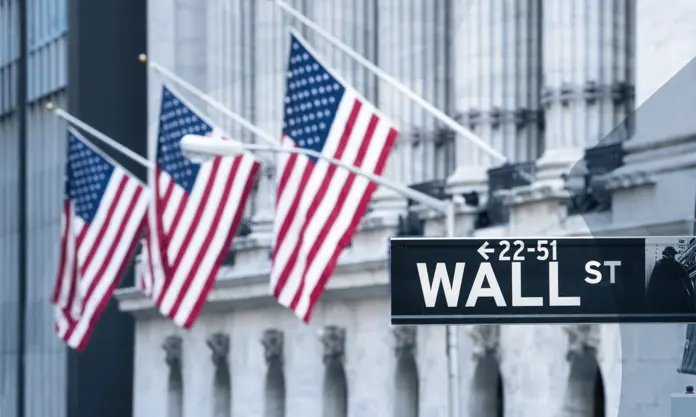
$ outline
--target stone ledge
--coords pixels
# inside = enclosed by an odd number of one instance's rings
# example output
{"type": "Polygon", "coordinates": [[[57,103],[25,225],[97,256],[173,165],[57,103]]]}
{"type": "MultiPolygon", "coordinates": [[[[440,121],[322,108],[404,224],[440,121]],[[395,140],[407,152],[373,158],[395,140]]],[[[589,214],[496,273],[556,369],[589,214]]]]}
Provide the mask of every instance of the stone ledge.
{"type": "Polygon", "coordinates": [[[500,191],[496,194],[503,198],[504,204],[510,207],[525,204],[537,202],[545,200],[563,200],[569,198],[569,193],[558,184],[550,184],[536,183],[532,185],[517,187],[511,190],[500,191]]]}
{"type": "Polygon", "coordinates": [[[637,171],[626,171],[624,172],[613,173],[604,177],[605,185],[606,189],[610,191],[622,190],[657,184],[653,175],[647,172],[637,171]]]}
{"type": "Polygon", "coordinates": [[[645,139],[640,137],[638,131],[634,137],[624,143],[624,150],[630,154],[636,154],[654,150],[658,150],[667,147],[675,146],[692,143],[696,140],[696,136],[692,135],[672,136],[662,136],[650,139],[645,139]]]}
{"type": "MultiPolygon", "coordinates": [[[[385,257],[346,263],[338,266],[335,275],[329,282],[321,300],[340,300],[385,297],[389,296],[388,258],[385,253],[385,257]]],[[[276,300],[269,294],[269,269],[252,274],[236,274],[232,272],[216,282],[205,306],[204,313],[271,306],[277,304],[276,300]]],[[[121,311],[130,313],[137,318],[155,317],[160,316],[151,300],[144,295],[139,289],[133,287],[116,290],[115,295],[121,311]]]]}
{"type": "Polygon", "coordinates": [[[696,168],[696,142],[694,136],[689,135],[659,140],[641,141],[629,140],[623,148],[629,153],[625,158],[625,165],[602,177],[609,189],[614,190],[625,189],[648,185],[655,185],[657,180],[656,175],[671,172],[696,168]]]}

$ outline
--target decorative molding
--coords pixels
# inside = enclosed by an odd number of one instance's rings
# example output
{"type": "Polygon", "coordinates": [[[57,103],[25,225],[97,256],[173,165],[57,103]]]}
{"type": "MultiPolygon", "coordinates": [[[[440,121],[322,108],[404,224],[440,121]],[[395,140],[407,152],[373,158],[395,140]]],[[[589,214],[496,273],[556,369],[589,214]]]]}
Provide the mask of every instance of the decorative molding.
{"type": "Polygon", "coordinates": [[[475,360],[479,360],[488,357],[497,357],[499,355],[500,337],[500,325],[472,325],[469,331],[469,335],[472,340],[473,344],[472,354],[475,360]]]}
{"type": "Polygon", "coordinates": [[[496,196],[502,199],[505,205],[509,207],[519,205],[531,203],[544,200],[566,200],[570,198],[568,191],[560,187],[554,186],[554,184],[547,185],[539,182],[531,185],[516,187],[511,190],[503,190],[496,192],[496,196]]]}
{"type": "Polygon", "coordinates": [[[206,343],[211,350],[212,354],[212,361],[216,368],[220,368],[227,367],[229,361],[227,361],[230,348],[229,336],[227,334],[219,333],[213,333],[206,341],[206,343]]]}
{"type": "Polygon", "coordinates": [[[615,105],[619,105],[631,100],[635,97],[635,86],[622,81],[609,84],[601,84],[590,79],[583,84],[577,84],[566,82],[562,83],[559,87],[546,86],[542,88],[541,95],[541,103],[546,107],[557,101],[564,106],[568,106],[571,101],[577,101],[581,100],[588,104],[595,104],[597,101],[610,98],[615,105]]]}
{"type": "MultiPolygon", "coordinates": [[[[268,277],[271,269],[264,264],[250,269],[236,268],[222,268],[206,305],[212,311],[230,311],[238,309],[254,309],[262,307],[277,307],[277,301],[268,290],[268,277]]],[[[377,298],[389,297],[390,291],[389,275],[385,273],[389,261],[385,254],[371,254],[347,259],[338,265],[334,276],[322,295],[322,299],[330,300],[348,300],[358,298],[377,298]]],[[[155,307],[151,300],[138,288],[118,289],[115,293],[121,311],[129,313],[139,319],[162,317],[160,313],[155,307]]],[[[383,221],[371,223],[375,230],[379,227],[396,228],[396,218],[392,224],[383,221]]],[[[263,259],[268,253],[268,249],[264,247],[263,259]]]]}
{"type": "Polygon", "coordinates": [[[175,369],[181,369],[182,353],[182,340],[180,336],[174,335],[166,337],[162,345],[162,347],[165,352],[165,361],[170,370],[175,369]]]}
{"type": "Polygon", "coordinates": [[[568,335],[569,344],[568,346],[567,359],[572,360],[590,355],[596,355],[600,343],[599,326],[587,324],[564,325],[564,329],[568,335]]]}
{"type": "Polygon", "coordinates": [[[526,108],[519,108],[513,111],[515,124],[517,128],[522,128],[528,125],[536,125],[542,127],[544,124],[544,114],[542,110],[534,110],[526,108]]]}
{"type": "Polygon", "coordinates": [[[513,124],[518,128],[522,128],[528,125],[542,125],[543,121],[543,110],[534,110],[526,108],[519,108],[510,110],[494,107],[489,110],[484,111],[477,109],[472,109],[459,115],[456,119],[462,123],[472,129],[484,124],[489,124],[495,129],[504,124],[513,124]]]}
{"type": "Polygon", "coordinates": [[[397,358],[408,355],[413,355],[414,357],[417,343],[417,330],[416,326],[397,326],[392,329],[392,332],[395,338],[395,354],[397,358]]]}
{"type": "Polygon", "coordinates": [[[343,361],[345,354],[345,346],[346,332],[344,328],[336,326],[326,326],[323,330],[321,336],[321,340],[324,347],[323,358],[324,363],[327,364],[333,361],[343,361]]]}
{"type": "Polygon", "coordinates": [[[283,357],[283,349],[284,335],[282,331],[275,329],[267,329],[263,334],[261,341],[264,348],[264,354],[267,364],[275,363],[279,362],[282,363],[283,357]]]}
{"type": "Polygon", "coordinates": [[[638,171],[630,172],[610,173],[603,178],[606,189],[612,191],[617,190],[621,190],[657,184],[654,176],[650,173],[638,171]]]}

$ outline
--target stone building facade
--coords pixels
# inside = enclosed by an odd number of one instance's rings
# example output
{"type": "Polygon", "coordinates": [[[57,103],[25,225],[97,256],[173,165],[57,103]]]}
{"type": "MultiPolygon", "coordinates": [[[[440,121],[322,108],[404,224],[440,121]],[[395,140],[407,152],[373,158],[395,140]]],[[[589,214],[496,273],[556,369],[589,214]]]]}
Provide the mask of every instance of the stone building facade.
{"type": "MultiPolygon", "coordinates": [[[[696,4],[689,0],[670,0],[669,5],[653,0],[337,0],[316,2],[296,0],[292,4],[509,156],[512,165],[500,166],[471,145],[441,128],[438,123],[309,31],[304,33],[335,68],[398,123],[403,131],[386,175],[445,198],[461,201],[457,222],[458,236],[692,235],[696,194],[693,179],[696,166],[696,63],[696,4]],[[536,178],[530,183],[519,180],[520,169],[536,178]]],[[[134,416],[292,416],[436,416],[447,416],[447,363],[444,326],[391,327],[386,239],[403,234],[444,235],[443,217],[379,189],[357,236],[345,253],[308,326],[268,296],[268,283],[273,169],[269,170],[257,189],[246,232],[235,240],[229,265],[225,267],[196,326],[186,333],[160,317],[136,289],[119,290],[120,309],[136,316],[134,416]]],[[[684,325],[459,326],[458,374],[461,417],[656,416],[668,413],[670,393],[682,390],[691,378],[676,373],[684,344],[684,325]]],[[[150,0],[149,5],[149,57],[177,73],[270,132],[280,132],[283,65],[287,55],[286,31],[294,23],[269,1],[191,0],[150,0]]],[[[156,131],[159,78],[150,79],[152,134],[156,131]]],[[[253,139],[208,108],[220,125],[244,140],[253,139]]]]}

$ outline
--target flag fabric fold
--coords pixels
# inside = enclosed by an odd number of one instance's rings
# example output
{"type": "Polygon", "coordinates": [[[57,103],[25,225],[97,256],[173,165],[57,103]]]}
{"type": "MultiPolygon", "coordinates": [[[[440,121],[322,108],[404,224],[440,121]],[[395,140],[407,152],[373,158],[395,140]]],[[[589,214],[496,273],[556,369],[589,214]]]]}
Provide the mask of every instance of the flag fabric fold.
{"type": "MultiPolygon", "coordinates": [[[[319,297],[335,269],[341,252],[351,241],[378,185],[329,163],[325,160],[296,154],[280,154],[278,161],[278,178],[270,290],[281,305],[288,307],[300,318],[308,322],[319,297]]],[[[286,78],[282,146],[297,147],[315,151],[380,176],[399,133],[393,124],[370,103],[323,65],[298,36],[292,35],[286,78]]]]}
{"type": "Polygon", "coordinates": [[[191,107],[168,88],[163,87],[154,169],[150,178],[153,196],[148,212],[146,243],[142,252],[142,267],[137,281],[143,292],[149,296],[163,315],[170,318],[181,327],[190,328],[198,317],[226,257],[241,221],[261,163],[248,153],[233,157],[215,157],[201,164],[195,163],[184,156],[180,146],[181,139],[187,134],[224,137],[220,131],[209,124],[191,107]]]}
{"type": "Polygon", "coordinates": [[[142,232],[147,206],[148,195],[143,184],[131,174],[93,147],[75,130],[69,128],[66,175],[63,206],[61,234],[61,246],[57,278],[52,299],[55,309],[55,331],[64,342],[74,349],[84,350],[97,322],[123,275],[129,263],[142,232]]]}

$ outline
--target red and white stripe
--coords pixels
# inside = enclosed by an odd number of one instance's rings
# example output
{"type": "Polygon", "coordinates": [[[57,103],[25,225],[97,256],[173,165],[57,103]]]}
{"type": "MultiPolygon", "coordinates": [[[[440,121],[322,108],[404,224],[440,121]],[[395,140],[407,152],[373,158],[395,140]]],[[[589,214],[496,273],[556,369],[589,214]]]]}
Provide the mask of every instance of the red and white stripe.
{"type": "Polygon", "coordinates": [[[99,318],[120,281],[134,251],[144,223],[148,197],[143,185],[120,167],[116,165],[110,179],[95,216],[91,224],[86,223],[76,215],[72,201],[67,201],[64,207],[62,218],[61,249],[59,268],[53,298],[56,310],[55,321],[55,328],[57,335],[71,347],[80,350],[84,349],[99,318]]]}
{"type": "Polygon", "coordinates": [[[220,268],[226,257],[243,216],[260,164],[251,154],[246,153],[233,158],[217,157],[202,164],[190,196],[165,172],[158,169],[156,173],[155,188],[158,202],[150,206],[146,243],[143,254],[144,267],[139,278],[140,286],[153,300],[162,314],[170,318],[179,326],[190,328],[197,318],[215,281],[220,268]]]}
{"type": "MultiPolygon", "coordinates": [[[[349,244],[359,225],[377,185],[364,178],[356,175],[320,159],[315,164],[306,156],[293,154],[279,156],[279,170],[281,177],[278,185],[274,229],[274,248],[271,275],[271,291],[279,303],[293,310],[298,317],[308,322],[312,311],[335,268],[342,250],[349,244]]],[[[399,133],[390,121],[382,116],[374,106],[359,97],[354,91],[347,86],[322,153],[377,175],[383,172],[390,152],[399,133]]],[[[282,142],[284,146],[295,146],[290,138],[284,137],[282,142]]]]}

